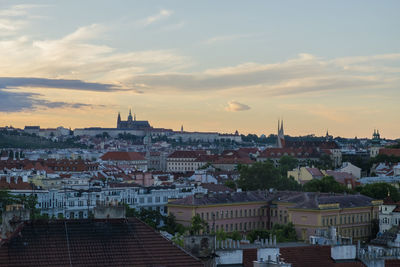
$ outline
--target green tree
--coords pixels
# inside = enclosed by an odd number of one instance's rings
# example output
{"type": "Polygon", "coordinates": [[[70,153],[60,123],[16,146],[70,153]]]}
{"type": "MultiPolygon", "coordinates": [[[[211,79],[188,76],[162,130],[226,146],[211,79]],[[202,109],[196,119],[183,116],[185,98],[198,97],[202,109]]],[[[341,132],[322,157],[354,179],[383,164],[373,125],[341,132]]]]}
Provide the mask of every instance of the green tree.
{"type": "Polygon", "coordinates": [[[377,199],[382,199],[386,198],[389,193],[392,200],[396,202],[400,200],[400,195],[398,189],[392,185],[387,183],[375,183],[373,184],[368,184],[363,186],[360,192],[361,194],[377,199]]]}
{"type": "Polygon", "coordinates": [[[248,240],[253,243],[255,240],[262,239],[270,238],[271,235],[276,237],[277,242],[286,242],[295,241],[297,240],[297,236],[296,231],[293,224],[289,223],[284,225],[278,224],[273,225],[272,230],[258,229],[250,231],[247,237],[248,240]]]}
{"type": "Polygon", "coordinates": [[[217,230],[215,234],[216,234],[216,239],[220,241],[226,240],[228,236],[226,232],[221,228],[222,229],[217,230]]]}
{"type": "Polygon", "coordinates": [[[184,238],[182,234],[178,233],[176,235],[172,237],[171,241],[177,245],[181,247],[184,247],[184,238]]]}
{"type": "Polygon", "coordinates": [[[185,231],[185,227],[182,225],[176,222],[176,219],[174,215],[173,214],[169,214],[169,215],[165,217],[164,224],[165,225],[161,228],[171,234],[177,234],[175,233],[183,234],[185,231]]]}
{"type": "Polygon", "coordinates": [[[239,168],[240,177],[238,181],[238,186],[244,190],[253,190],[274,188],[275,187],[280,176],[279,170],[270,162],[257,162],[251,166],[244,165],[239,168]]]}
{"type": "Polygon", "coordinates": [[[190,230],[191,234],[200,234],[200,232],[204,232],[206,231],[208,226],[207,222],[202,219],[201,218],[197,213],[196,215],[192,217],[191,221],[191,225],[190,230]]]}
{"type": "Polygon", "coordinates": [[[236,241],[237,240],[241,240],[242,238],[241,234],[239,233],[241,232],[235,231],[232,232],[227,234],[227,237],[236,241]]]}
{"type": "Polygon", "coordinates": [[[277,242],[286,242],[295,241],[297,240],[297,236],[296,231],[292,222],[289,223],[284,225],[278,224],[273,225],[272,230],[272,234],[277,236],[277,242]]]}
{"type": "Polygon", "coordinates": [[[264,239],[269,238],[271,232],[269,230],[261,229],[257,229],[250,231],[247,235],[247,239],[252,243],[254,243],[254,241],[260,239],[264,239]]]}
{"type": "Polygon", "coordinates": [[[249,167],[249,166],[244,165],[239,168],[240,177],[238,181],[238,186],[244,190],[256,190],[260,189],[263,190],[273,188],[280,190],[299,190],[301,187],[294,179],[290,178],[286,178],[286,176],[282,176],[280,172],[271,162],[267,161],[268,162],[258,162],[249,167]]]}
{"type": "Polygon", "coordinates": [[[297,167],[299,163],[297,159],[291,156],[286,155],[282,157],[281,157],[279,161],[279,169],[283,177],[287,177],[287,172],[290,170],[292,170],[297,167]]]}
{"type": "Polygon", "coordinates": [[[225,183],[225,187],[226,186],[234,190],[236,190],[236,183],[232,180],[229,180],[225,181],[224,185],[225,183]]]}
{"type": "Polygon", "coordinates": [[[343,185],[338,182],[331,176],[326,176],[321,179],[313,179],[305,184],[302,189],[307,192],[330,192],[337,193],[352,192],[343,185]]]}
{"type": "Polygon", "coordinates": [[[139,219],[155,229],[158,229],[161,223],[161,222],[166,220],[166,217],[161,214],[158,210],[146,209],[143,208],[138,211],[134,208],[130,208],[129,205],[125,204],[126,216],[127,217],[134,217],[139,219]]]}

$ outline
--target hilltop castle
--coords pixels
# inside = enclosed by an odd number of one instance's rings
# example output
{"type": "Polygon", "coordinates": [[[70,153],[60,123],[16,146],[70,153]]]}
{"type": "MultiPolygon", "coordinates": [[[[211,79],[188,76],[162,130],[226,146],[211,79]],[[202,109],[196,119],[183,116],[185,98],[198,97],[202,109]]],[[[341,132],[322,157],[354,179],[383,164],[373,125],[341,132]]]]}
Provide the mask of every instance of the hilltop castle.
{"type": "Polygon", "coordinates": [[[131,110],[129,110],[129,114],[127,120],[122,122],[120,113],[118,113],[117,124],[117,129],[125,129],[140,130],[144,130],[152,128],[149,123],[148,121],[137,121],[136,119],[136,115],[135,113],[133,118],[131,110]]]}

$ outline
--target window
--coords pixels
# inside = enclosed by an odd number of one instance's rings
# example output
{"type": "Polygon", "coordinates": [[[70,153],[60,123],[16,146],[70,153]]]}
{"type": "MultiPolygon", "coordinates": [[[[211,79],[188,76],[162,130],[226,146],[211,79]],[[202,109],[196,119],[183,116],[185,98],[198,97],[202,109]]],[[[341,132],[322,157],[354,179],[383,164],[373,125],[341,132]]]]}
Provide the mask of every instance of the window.
{"type": "Polygon", "coordinates": [[[231,209],[230,214],[230,218],[233,218],[233,211],[231,209]]]}
{"type": "Polygon", "coordinates": [[[158,196],[155,198],[155,202],[158,203],[160,202],[160,197],[158,196]]]}

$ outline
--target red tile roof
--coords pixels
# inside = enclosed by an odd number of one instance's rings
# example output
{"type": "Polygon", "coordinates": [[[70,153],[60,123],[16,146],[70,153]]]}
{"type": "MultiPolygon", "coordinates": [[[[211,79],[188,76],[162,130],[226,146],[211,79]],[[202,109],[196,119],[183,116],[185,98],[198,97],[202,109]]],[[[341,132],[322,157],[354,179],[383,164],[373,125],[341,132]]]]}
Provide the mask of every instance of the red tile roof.
{"type": "Polygon", "coordinates": [[[296,158],[315,158],[319,157],[319,154],[317,150],[313,148],[296,148],[288,147],[286,148],[268,148],[261,152],[259,156],[259,158],[280,158],[285,155],[292,156],[296,158]]]}
{"type": "Polygon", "coordinates": [[[292,267],[335,267],[337,266],[342,267],[353,266],[355,267],[360,266],[365,266],[362,262],[358,261],[346,262],[335,262],[331,257],[331,246],[308,246],[306,247],[292,247],[280,248],[280,252],[282,261],[292,264],[292,267]]]}
{"type": "Polygon", "coordinates": [[[379,149],[379,154],[383,155],[394,156],[400,157],[400,149],[386,148],[381,148],[383,149],[379,149]]]}
{"type": "Polygon", "coordinates": [[[385,265],[383,266],[388,267],[396,267],[400,266],[400,260],[398,259],[386,259],[385,261],[385,265]]]}
{"type": "Polygon", "coordinates": [[[132,266],[143,267],[154,266],[177,267],[199,267],[205,265],[200,261],[176,246],[170,241],[164,238],[147,225],[133,218],[128,220],[122,219],[98,220],[42,221],[30,222],[25,224],[19,234],[15,234],[10,240],[2,244],[0,248],[0,265],[6,267],[17,266],[21,267],[28,266],[85,266],[89,267],[108,266],[132,266]]]}
{"type": "Polygon", "coordinates": [[[27,182],[23,182],[22,179],[22,177],[10,177],[10,182],[8,183],[6,177],[1,177],[0,175],[0,191],[1,189],[14,190],[32,190],[32,185],[27,182]]]}
{"type": "Polygon", "coordinates": [[[313,178],[320,178],[324,177],[323,173],[317,168],[312,168],[306,167],[306,170],[311,174],[313,178]]]}
{"type": "Polygon", "coordinates": [[[226,186],[222,184],[204,183],[202,183],[201,186],[206,189],[209,191],[207,192],[213,192],[217,193],[221,192],[225,193],[230,192],[234,192],[234,190],[233,189],[226,186]]]}
{"type": "Polygon", "coordinates": [[[145,160],[145,157],[141,154],[137,152],[129,152],[112,151],[105,153],[101,158],[102,160],[119,161],[141,161],[145,160]]]}

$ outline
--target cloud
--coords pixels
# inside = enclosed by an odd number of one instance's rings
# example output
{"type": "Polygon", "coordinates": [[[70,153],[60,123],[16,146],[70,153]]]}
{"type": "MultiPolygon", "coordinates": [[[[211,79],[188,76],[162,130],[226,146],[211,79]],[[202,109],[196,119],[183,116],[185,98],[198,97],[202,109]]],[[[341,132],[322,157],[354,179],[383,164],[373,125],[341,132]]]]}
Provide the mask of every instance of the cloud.
{"type": "Polygon", "coordinates": [[[16,92],[0,91],[0,112],[18,112],[28,110],[44,109],[63,108],[70,108],[77,109],[89,107],[92,107],[92,105],[81,103],[72,103],[56,101],[50,101],[42,99],[36,99],[41,95],[36,93],[16,92]]]}
{"type": "Polygon", "coordinates": [[[31,19],[38,18],[38,16],[34,16],[30,15],[29,11],[34,8],[41,6],[39,5],[15,5],[10,7],[6,8],[0,10],[0,37],[9,36],[17,34],[19,30],[25,27],[31,19]]]}
{"type": "Polygon", "coordinates": [[[255,96],[286,96],[320,92],[362,90],[376,88],[374,89],[396,88],[400,86],[400,68],[392,66],[400,64],[400,54],[376,55],[368,57],[340,58],[334,60],[321,58],[308,54],[301,54],[297,57],[282,62],[267,64],[254,63],[250,62],[234,66],[216,69],[209,69],[202,72],[190,73],[163,73],[134,75],[131,83],[144,91],[176,92],[199,93],[207,91],[225,91],[234,92],[240,95],[246,95],[250,93],[255,96]],[[371,64],[374,68],[368,68],[371,64]]]}
{"type": "Polygon", "coordinates": [[[217,36],[210,38],[203,42],[205,44],[210,45],[223,42],[232,41],[240,39],[248,38],[256,36],[258,34],[234,34],[232,35],[225,35],[217,36]]]}
{"type": "Polygon", "coordinates": [[[230,101],[229,103],[228,101],[228,105],[225,109],[226,111],[233,112],[249,110],[251,108],[248,105],[234,101],[230,101]]]}
{"type": "Polygon", "coordinates": [[[53,79],[37,78],[13,77],[0,77],[0,112],[17,112],[27,110],[47,109],[64,108],[79,109],[83,108],[103,106],[104,105],[94,105],[82,103],[72,103],[60,101],[51,101],[39,98],[43,96],[42,94],[27,92],[19,92],[18,89],[23,88],[36,88],[59,89],[63,89],[100,92],[109,92],[123,90],[121,87],[109,84],[95,83],[90,83],[78,80],[53,79]]]}
{"type": "Polygon", "coordinates": [[[147,26],[149,25],[157,22],[166,18],[167,18],[173,14],[173,11],[164,9],[163,9],[159,11],[160,12],[156,14],[148,17],[141,21],[141,24],[145,25],[143,26],[147,26]]]}
{"type": "Polygon", "coordinates": [[[37,78],[15,77],[0,77],[0,89],[9,89],[23,87],[43,88],[64,89],[78,90],[91,91],[106,92],[122,90],[120,87],[111,84],[95,83],[90,83],[78,80],[53,79],[37,78]]]}
{"type": "Polygon", "coordinates": [[[94,44],[94,42],[103,37],[103,34],[108,31],[107,27],[97,24],[93,24],[78,28],[77,30],[59,39],[47,40],[36,40],[23,35],[5,40],[0,40],[0,72],[2,76],[11,77],[36,77],[66,79],[82,79],[88,81],[99,81],[103,82],[114,81],[122,82],[136,74],[153,72],[178,70],[188,65],[188,58],[177,54],[172,50],[148,50],[122,53],[107,45],[94,44]]]}

